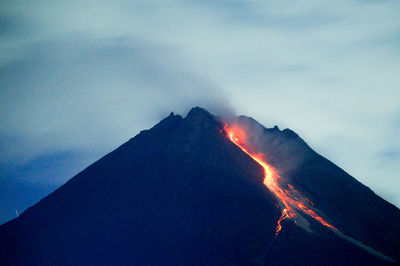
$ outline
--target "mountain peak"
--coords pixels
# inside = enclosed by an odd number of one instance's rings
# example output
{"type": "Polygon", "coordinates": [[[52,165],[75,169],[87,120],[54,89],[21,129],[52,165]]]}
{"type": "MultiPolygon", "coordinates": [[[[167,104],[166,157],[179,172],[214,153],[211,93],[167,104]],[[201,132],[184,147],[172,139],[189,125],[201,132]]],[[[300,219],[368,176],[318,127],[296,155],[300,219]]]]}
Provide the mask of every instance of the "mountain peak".
{"type": "Polygon", "coordinates": [[[160,131],[170,130],[179,124],[179,123],[183,118],[179,115],[175,115],[172,111],[168,116],[163,119],[151,129],[157,132],[160,131]]]}
{"type": "Polygon", "coordinates": [[[282,131],[282,132],[284,136],[289,138],[296,139],[300,137],[295,132],[288,128],[287,128],[282,131]]]}
{"type": "Polygon", "coordinates": [[[188,113],[186,117],[186,118],[190,118],[194,117],[198,118],[199,117],[213,117],[208,111],[203,108],[196,106],[197,107],[193,107],[188,113]]]}
{"type": "Polygon", "coordinates": [[[197,128],[201,131],[202,129],[211,128],[220,128],[221,124],[217,121],[216,117],[211,114],[206,110],[200,107],[195,107],[190,110],[185,118],[186,122],[191,125],[195,128],[197,128]]]}

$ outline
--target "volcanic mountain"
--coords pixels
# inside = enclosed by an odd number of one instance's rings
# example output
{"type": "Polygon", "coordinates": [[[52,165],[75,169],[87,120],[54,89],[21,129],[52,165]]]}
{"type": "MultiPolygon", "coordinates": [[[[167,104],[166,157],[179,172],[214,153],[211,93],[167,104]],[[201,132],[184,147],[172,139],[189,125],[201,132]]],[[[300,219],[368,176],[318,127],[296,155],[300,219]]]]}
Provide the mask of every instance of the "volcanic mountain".
{"type": "Polygon", "coordinates": [[[172,113],[152,128],[144,131],[88,167],[17,218],[0,227],[0,256],[2,265],[228,265],[372,265],[397,264],[400,260],[400,210],[377,195],[334,164],[313,151],[297,134],[288,129],[282,131],[278,128],[267,129],[251,118],[242,116],[226,120],[214,116],[203,109],[196,107],[191,110],[185,118],[172,113]]]}

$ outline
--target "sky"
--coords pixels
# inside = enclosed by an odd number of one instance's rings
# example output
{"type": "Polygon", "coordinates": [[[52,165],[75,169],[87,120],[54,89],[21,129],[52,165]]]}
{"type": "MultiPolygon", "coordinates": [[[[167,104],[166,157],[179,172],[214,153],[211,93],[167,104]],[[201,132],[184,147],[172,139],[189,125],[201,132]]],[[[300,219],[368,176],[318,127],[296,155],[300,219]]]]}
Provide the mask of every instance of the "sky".
{"type": "Polygon", "coordinates": [[[75,0],[63,1],[15,0],[0,2],[0,224],[14,217],[95,161],[144,129],[151,127],[172,111],[184,116],[192,106],[202,106],[217,115],[231,113],[250,116],[267,127],[290,128],[299,134],[313,149],[333,162],[388,201],[400,208],[400,1],[357,1],[351,0],[323,1],[200,0],[92,1],[75,0]]]}

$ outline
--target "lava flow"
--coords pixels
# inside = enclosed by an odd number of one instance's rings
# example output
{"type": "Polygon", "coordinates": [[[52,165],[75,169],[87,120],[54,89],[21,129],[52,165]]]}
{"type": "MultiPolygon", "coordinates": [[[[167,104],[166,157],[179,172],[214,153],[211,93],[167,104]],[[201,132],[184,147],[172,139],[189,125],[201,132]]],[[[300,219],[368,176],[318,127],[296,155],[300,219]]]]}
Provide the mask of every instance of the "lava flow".
{"type": "Polygon", "coordinates": [[[301,220],[300,226],[307,227],[305,219],[302,219],[301,212],[311,217],[323,225],[337,232],[339,231],[334,226],[330,224],[315,212],[310,205],[314,205],[310,200],[304,197],[281,177],[273,167],[266,163],[263,154],[254,153],[250,152],[246,146],[246,133],[240,128],[236,126],[229,127],[226,123],[224,129],[229,139],[243,151],[261,165],[264,170],[264,178],[263,182],[277,199],[282,209],[282,214],[277,223],[276,232],[276,236],[282,230],[281,221],[287,218],[290,219],[295,219],[295,223],[301,220]]]}

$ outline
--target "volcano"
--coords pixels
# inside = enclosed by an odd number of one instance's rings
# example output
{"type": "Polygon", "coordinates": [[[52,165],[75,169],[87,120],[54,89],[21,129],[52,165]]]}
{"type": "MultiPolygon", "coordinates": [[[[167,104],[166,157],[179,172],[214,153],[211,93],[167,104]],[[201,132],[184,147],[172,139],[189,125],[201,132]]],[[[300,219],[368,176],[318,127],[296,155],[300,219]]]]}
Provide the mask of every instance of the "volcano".
{"type": "Polygon", "coordinates": [[[288,129],[266,128],[251,118],[242,116],[226,120],[217,117],[196,106],[184,118],[172,113],[152,128],[142,132],[88,167],[52,193],[14,219],[0,227],[0,256],[2,265],[268,265],[393,265],[400,261],[400,210],[377,195],[337,166],[314,151],[294,132],[288,129]]]}

